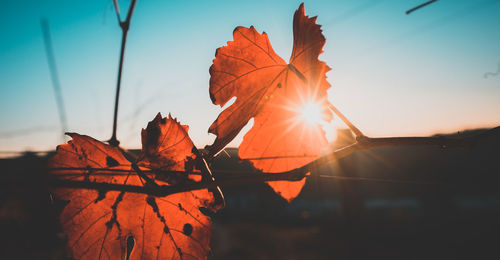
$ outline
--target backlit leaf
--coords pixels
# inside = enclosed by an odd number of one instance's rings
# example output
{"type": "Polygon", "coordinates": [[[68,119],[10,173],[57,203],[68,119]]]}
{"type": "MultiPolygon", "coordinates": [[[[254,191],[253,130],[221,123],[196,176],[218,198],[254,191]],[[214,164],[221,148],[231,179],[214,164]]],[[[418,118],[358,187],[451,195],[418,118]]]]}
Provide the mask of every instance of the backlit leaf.
{"type": "MultiPolygon", "coordinates": [[[[208,209],[213,210],[213,196],[207,189],[173,194],[165,197],[156,197],[139,193],[112,191],[105,193],[87,189],[59,188],[54,191],[57,197],[68,202],[61,214],[61,224],[68,237],[68,249],[74,259],[125,259],[130,252],[130,259],[196,259],[205,258],[209,251],[209,243],[211,232],[211,221],[202,211],[208,209]]],[[[55,156],[50,159],[49,166],[52,170],[51,175],[59,179],[87,182],[110,183],[144,186],[144,180],[140,178],[119,150],[87,136],[76,134],[69,134],[73,138],[68,144],[60,145],[55,156]]],[[[165,176],[165,171],[189,171],[196,175],[197,169],[186,169],[186,162],[194,158],[191,141],[187,135],[187,127],[181,125],[172,118],[162,118],[159,114],[148,126],[147,130],[143,130],[143,150],[142,157],[144,161],[139,161],[140,169],[159,185],[174,185],[179,183],[179,179],[188,180],[188,176],[165,176]],[[153,128],[158,131],[153,137],[153,128]],[[154,142],[161,139],[163,142],[154,142]]]]}
{"type": "MultiPolygon", "coordinates": [[[[316,17],[310,18],[306,14],[302,3],[294,15],[293,24],[294,42],[292,54],[288,64],[275,53],[265,33],[260,34],[253,28],[237,27],[233,33],[233,41],[228,42],[227,46],[219,48],[210,70],[210,95],[214,104],[224,106],[231,98],[236,97],[236,101],[220,113],[217,119],[209,128],[209,132],[217,136],[215,142],[207,148],[213,156],[228,144],[253,117],[254,125],[245,136],[239,150],[240,158],[250,160],[255,167],[265,172],[283,172],[302,166],[315,159],[328,142],[319,122],[307,123],[300,120],[300,109],[310,103],[318,106],[323,120],[328,123],[333,117],[328,109],[327,90],[330,86],[326,79],[326,72],[331,69],[323,62],[318,60],[325,42],[320,26],[316,24],[316,17]]],[[[296,197],[304,184],[303,180],[298,182],[279,181],[270,183],[271,187],[289,201],[296,197]]]]}

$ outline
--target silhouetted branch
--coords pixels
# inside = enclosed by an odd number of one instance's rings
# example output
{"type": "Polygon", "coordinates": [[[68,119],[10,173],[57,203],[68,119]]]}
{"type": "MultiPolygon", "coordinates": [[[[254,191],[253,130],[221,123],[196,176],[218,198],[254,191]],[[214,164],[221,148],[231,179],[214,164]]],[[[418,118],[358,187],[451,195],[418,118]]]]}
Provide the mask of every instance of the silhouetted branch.
{"type": "Polygon", "coordinates": [[[414,11],[415,11],[432,3],[436,2],[438,0],[430,0],[428,1],[423,3],[410,9],[405,12],[407,15],[413,12],[414,11]]]}
{"type": "MultiPolygon", "coordinates": [[[[184,192],[203,189],[215,189],[222,186],[244,185],[254,183],[260,183],[270,181],[298,181],[302,179],[309,173],[327,164],[347,156],[357,151],[383,146],[424,145],[433,145],[445,148],[453,147],[464,148],[472,147],[475,143],[488,136],[500,134],[500,126],[489,130],[481,134],[474,136],[460,138],[438,137],[398,137],[372,138],[363,136],[357,139],[355,143],[336,150],[321,157],[301,167],[288,171],[277,173],[242,173],[238,174],[234,177],[222,180],[204,180],[200,182],[190,183],[186,185],[175,185],[171,186],[167,185],[143,186],[93,182],[89,181],[76,181],[59,179],[55,176],[49,177],[49,182],[53,187],[76,188],[82,188],[103,191],[121,191],[147,194],[157,196],[167,196],[176,193],[184,192]]],[[[410,180],[398,180],[371,178],[364,178],[340,176],[332,175],[332,178],[336,178],[347,181],[360,181],[404,183],[420,183],[410,180]]],[[[84,168],[55,168],[50,170],[54,171],[61,170],[87,170],[84,168]]],[[[180,173],[191,174],[191,172],[165,171],[160,174],[176,174],[180,173]]],[[[123,170],[102,169],[102,171],[128,172],[123,170]]],[[[445,183],[436,183],[426,182],[423,184],[447,184],[445,183]]],[[[149,173],[155,172],[153,171],[142,171],[149,173]]]]}
{"type": "Polygon", "coordinates": [[[330,102],[328,105],[329,109],[337,115],[349,128],[355,135],[356,137],[360,137],[365,135],[355,126],[332,104],[330,102]]]}
{"type": "Polygon", "coordinates": [[[116,95],[115,98],[114,116],[113,123],[113,129],[112,136],[108,142],[112,146],[116,147],[120,144],[116,137],[117,123],[118,109],[119,101],[119,97],[121,82],[123,63],[126,42],[132,16],[136,4],[136,0],[132,0],[130,4],[126,19],[125,21],[121,21],[119,8],[117,0],[113,1],[115,7],[115,11],[118,19],[119,25],[122,31],[122,37],[120,54],[118,74],[116,95]]]}
{"type": "Polygon", "coordinates": [[[54,55],[51,37],[50,31],[49,24],[47,19],[41,19],[40,21],[42,30],[45,48],[48,62],[49,68],[54,90],[60,120],[62,133],[62,137],[63,143],[65,140],[65,133],[67,130],[67,125],[66,114],[63,100],[59,78],[58,76],[56,63],[54,55]]]}
{"type": "Polygon", "coordinates": [[[117,16],[118,22],[121,23],[120,10],[119,5],[117,0],[113,0],[113,4],[115,9],[115,12],[117,16]]]}
{"type": "Polygon", "coordinates": [[[494,72],[486,72],[483,77],[486,79],[491,76],[495,76],[500,75],[500,63],[498,63],[497,70],[494,72]]]}

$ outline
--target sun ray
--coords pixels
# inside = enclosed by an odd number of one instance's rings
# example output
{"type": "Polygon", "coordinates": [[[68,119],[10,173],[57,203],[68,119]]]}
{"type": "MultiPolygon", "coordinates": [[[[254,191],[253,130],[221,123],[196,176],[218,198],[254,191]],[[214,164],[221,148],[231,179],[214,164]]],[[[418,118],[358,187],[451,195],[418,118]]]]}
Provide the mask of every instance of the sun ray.
{"type": "Polygon", "coordinates": [[[299,120],[309,125],[312,125],[317,124],[322,122],[321,108],[319,104],[311,102],[307,102],[300,107],[298,113],[298,120],[299,120]]]}

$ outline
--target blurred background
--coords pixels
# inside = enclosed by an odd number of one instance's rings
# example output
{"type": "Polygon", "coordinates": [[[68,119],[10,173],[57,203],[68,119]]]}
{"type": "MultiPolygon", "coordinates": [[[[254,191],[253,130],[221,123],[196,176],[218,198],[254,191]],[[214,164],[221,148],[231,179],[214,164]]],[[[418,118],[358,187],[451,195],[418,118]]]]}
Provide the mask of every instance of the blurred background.
{"type": "MultiPolygon", "coordinates": [[[[213,217],[210,259],[498,259],[500,255],[498,249],[500,226],[500,193],[498,188],[500,168],[499,160],[500,135],[497,131],[467,149],[420,146],[381,147],[358,152],[311,172],[300,195],[289,204],[264,183],[221,187],[226,200],[226,208],[218,211],[213,217]]],[[[45,174],[47,157],[27,153],[22,156],[11,159],[0,159],[0,229],[4,238],[0,246],[0,259],[65,259],[65,236],[58,222],[58,215],[64,205],[48,194],[45,174]]],[[[238,172],[252,172],[249,162],[239,160],[236,148],[229,148],[212,163],[213,174],[218,181],[236,177],[238,172]]],[[[332,150],[355,141],[348,130],[339,130],[337,141],[331,144],[332,150]]],[[[448,138],[466,137],[484,133],[482,129],[442,136],[448,138]]]]}
{"type": "MultiPolygon", "coordinates": [[[[222,187],[228,206],[213,217],[212,259],[498,259],[500,203],[499,180],[500,136],[492,135],[468,149],[411,146],[378,148],[359,152],[312,172],[300,196],[289,205],[264,184],[222,187]]],[[[436,1],[409,14],[404,12],[426,1],[309,1],[305,2],[306,14],[317,17],[327,41],[320,59],[333,68],[327,75],[330,83],[329,98],[364,134],[372,136],[440,135],[452,138],[475,135],[500,124],[500,1],[436,1]]],[[[0,158],[0,230],[3,235],[0,251],[1,259],[64,259],[64,236],[56,219],[61,207],[52,203],[46,187],[45,168],[47,158],[64,139],[41,24],[41,18],[47,21],[66,119],[66,130],[88,135],[104,141],[111,136],[113,109],[121,33],[111,0],[71,1],[18,1],[4,0],[0,9],[0,158]]],[[[292,47],[292,16],[300,1],[211,1],[139,1],[131,23],[125,58],[118,124],[118,138],[124,148],[140,148],[140,130],[159,112],[172,115],[190,126],[190,135],[197,146],[203,147],[215,139],[205,131],[222,109],[211,103],[208,95],[209,69],[216,49],[231,40],[234,27],[254,25],[259,32],[266,31],[275,51],[287,61],[292,47]]],[[[229,148],[213,163],[216,179],[232,178],[227,170],[251,171],[249,164],[238,159],[236,148],[229,148]]],[[[332,150],[352,142],[354,137],[335,119],[326,129],[332,150]]],[[[130,1],[119,1],[123,17],[130,1]]],[[[245,130],[229,146],[237,148],[245,130]]]]}

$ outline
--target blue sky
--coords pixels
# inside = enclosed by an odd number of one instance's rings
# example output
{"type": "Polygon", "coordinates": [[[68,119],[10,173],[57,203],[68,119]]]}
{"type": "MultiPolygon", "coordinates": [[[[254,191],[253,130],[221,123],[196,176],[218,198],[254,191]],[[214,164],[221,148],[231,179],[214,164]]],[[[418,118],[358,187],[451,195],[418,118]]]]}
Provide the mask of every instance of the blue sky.
{"type": "MultiPolygon", "coordinates": [[[[329,93],[330,100],[365,133],[373,136],[428,135],[437,132],[450,132],[471,128],[500,125],[500,75],[484,78],[485,72],[495,72],[500,64],[500,1],[484,0],[472,1],[440,0],[409,15],[404,14],[406,10],[425,1],[422,0],[394,1],[305,1],[306,14],[317,17],[327,40],[321,59],[334,69],[327,74],[332,87],[329,93]]],[[[40,17],[49,19],[53,44],[70,131],[86,134],[105,141],[110,138],[121,32],[118,26],[111,0],[63,1],[37,1],[3,0],[0,16],[0,151],[49,150],[61,143],[59,119],[40,27],[40,17]]],[[[169,113],[190,126],[190,134],[196,145],[202,147],[215,139],[206,131],[221,109],[211,103],[208,93],[209,69],[216,49],[232,39],[232,31],[237,26],[255,26],[258,31],[266,31],[275,51],[287,61],[292,47],[292,16],[300,1],[138,1],[131,26],[127,45],[119,114],[118,137],[124,147],[135,148],[140,147],[140,130],[159,112],[165,115],[169,113]]],[[[119,1],[124,14],[129,1],[119,1]]],[[[241,134],[231,145],[236,146],[241,140],[241,134]]],[[[341,124],[334,121],[332,128],[341,124]]]]}

